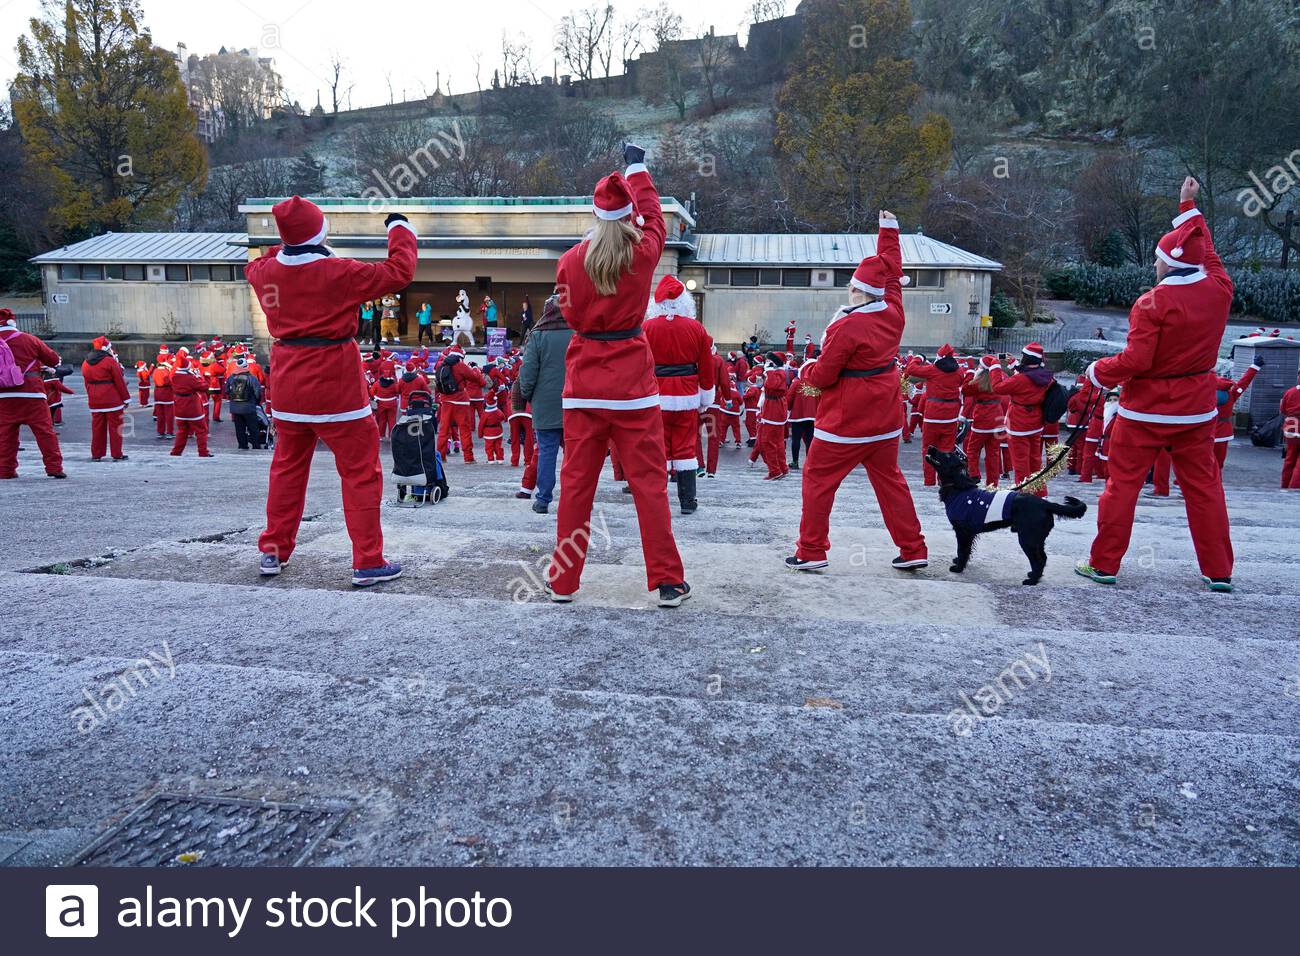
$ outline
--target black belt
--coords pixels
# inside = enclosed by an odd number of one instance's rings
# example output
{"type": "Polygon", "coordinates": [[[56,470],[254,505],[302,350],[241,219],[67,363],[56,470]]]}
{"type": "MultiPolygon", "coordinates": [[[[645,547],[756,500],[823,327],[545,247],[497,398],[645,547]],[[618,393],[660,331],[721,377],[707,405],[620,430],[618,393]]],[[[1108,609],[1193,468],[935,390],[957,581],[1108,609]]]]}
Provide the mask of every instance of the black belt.
{"type": "Polygon", "coordinates": [[[354,342],[354,338],[350,336],[335,339],[319,337],[284,338],[276,340],[276,344],[295,346],[320,348],[354,342]]]}
{"type": "Polygon", "coordinates": [[[668,365],[655,365],[655,376],[659,378],[684,377],[698,375],[699,372],[697,364],[672,364],[668,365]]]}
{"type": "Polygon", "coordinates": [[[867,378],[886,373],[896,368],[895,364],[892,363],[888,365],[869,369],[842,369],[839,373],[839,378],[867,378]]]}
{"type": "Polygon", "coordinates": [[[994,399],[989,400],[977,400],[974,404],[981,405],[1001,405],[1001,401],[994,399]]]}
{"type": "Polygon", "coordinates": [[[927,402],[933,402],[958,403],[958,398],[946,398],[928,397],[927,395],[927,402]]]}
{"type": "Polygon", "coordinates": [[[629,340],[640,335],[642,330],[639,324],[629,329],[599,332],[576,332],[580,337],[603,342],[629,340]]]}

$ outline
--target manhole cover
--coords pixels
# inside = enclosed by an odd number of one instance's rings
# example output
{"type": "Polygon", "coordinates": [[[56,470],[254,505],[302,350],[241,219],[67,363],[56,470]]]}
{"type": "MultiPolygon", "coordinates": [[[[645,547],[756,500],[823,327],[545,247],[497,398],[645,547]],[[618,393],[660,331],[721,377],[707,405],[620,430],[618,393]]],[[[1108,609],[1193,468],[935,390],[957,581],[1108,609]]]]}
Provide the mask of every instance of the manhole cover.
{"type": "Polygon", "coordinates": [[[336,830],[351,808],[343,802],[310,805],[226,797],[157,793],[71,859],[71,866],[300,866],[324,839],[336,830]]]}

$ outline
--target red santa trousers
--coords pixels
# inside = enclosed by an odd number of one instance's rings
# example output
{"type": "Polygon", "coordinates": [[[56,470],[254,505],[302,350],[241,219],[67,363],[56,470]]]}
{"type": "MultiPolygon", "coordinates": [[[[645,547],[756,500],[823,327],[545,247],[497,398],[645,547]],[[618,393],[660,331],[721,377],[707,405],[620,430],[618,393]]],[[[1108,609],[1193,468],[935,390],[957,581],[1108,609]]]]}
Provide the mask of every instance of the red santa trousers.
{"type": "Polygon", "coordinates": [[[664,440],[664,447],[667,469],[681,471],[698,469],[699,465],[698,449],[700,416],[698,410],[684,411],[670,411],[661,411],[664,440]]]}
{"type": "Polygon", "coordinates": [[[375,420],[381,440],[390,436],[396,423],[397,413],[396,402],[381,401],[376,404],[374,412],[375,420]]]}
{"type": "Polygon", "coordinates": [[[725,432],[730,420],[735,420],[737,417],[727,415],[718,409],[708,409],[704,416],[706,424],[707,442],[705,466],[707,474],[716,474],[718,464],[720,447],[724,440],[725,432]]]}
{"type": "Polygon", "coordinates": [[[722,422],[720,440],[725,443],[729,433],[734,433],[732,440],[738,445],[742,442],[741,427],[741,419],[740,415],[726,414],[721,415],[722,422]]]}
{"type": "Polygon", "coordinates": [[[756,438],[758,431],[758,415],[756,410],[746,410],[745,415],[745,425],[747,437],[751,439],[756,438]]]}
{"type": "Polygon", "coordinates": [[[531,417],[515,417],[510,420],[510,431],[511,465],[516,468],[519,464],[521,453],[526,466],[532,463],[534,443],[531,417]]]}
{"type": "Polygon", "coordinates": [[[1117,574],[1129,544],[1137,499],[1147,476],[1162,449],[1168,448],[1183,492],[1189,528],[1202,574],[1212,578],[1230,578],[1234,564],[1224,492],[1213,451],[1214,421],[1188,426],[1148,424],[1120,418],[1113,426],[1108,453],[1108,481],[1098,503],[1098,532],[1091,549],[1090,565],[1104,574],[1117,574]]]}
{"type": "MultiPolygon", "coordinates": [[[[922,422],[922,440],[923,452],[933,446],[942,451],[952,451],[956,449],[956,436],[958,428],[958,422],[942,423],[922,422]]],[[[924,483],[927,486],[937,485],[937,478],[934,469],[922,454],[924,483]]]]}
{"type": "MultiPolygon", "coordinates": [[[[1008,436],[1016,484],[1029,480],[1042,466],[1043,456],[1043,434],[1040,432],[1024,436],[1011,434],[1008,436]]],[[[1041,488],[1033,493],[1040,497],[1046,497],[1046,488],[1041,488]]]]}
{"type": "Polygon", "coordinates": [[[1221,471],[1225,465],[1228,451],[1231,441],[1220,441],[1216,440],[1215,445],[1215,454],[1216,460],[1221,471]]]}
{"type": "Polygon", "coordinates": [[[60,446],[46,399],[42,398],[16,398],[0,400],[0,478],[14,478],[17,473],[17,458],[21,426],[26,425],[33,433],[42,456],[47,474],[58,474],[64,470],[60,446]]]}
{"type": "Polygon", "coordinates": [[[170,453],[174,456],[180,456],[186,447],[190,434],[195,437],[198,454],[202,456],[208,454],[209,421],[205,418],[197,420],[176,420],[175,425],[175,439],[170,453]]]}
{"type": "Polygon", "coordinates": [[[1153,490],[1155,494],[1167,497],[1171,495],[1171,471],[1172,459],[1168,449],[1161,449],[1152,468],[1153,490]]]}
{"type": "Polygon", "coordinates": [[[1288,437],[1285,441],[1285,454],[1281,480],[1281,488],[1294,489],[1300,488],[1300,438],[1288,437]]]}
{"type": "Polygon", "coordinates": [[[590,521],[595,493],[608,448],[612,444],[631,490],[641,535],[648,590],[684,582],[684,571],[673,534],[664,468],[661,410],[656,406],[636,410],[566,409],[564,413],[564,454],[557,522],[557,546],[547,573],[552,587],[557,594],[571,594],[578,590],[590,540],[590,521]]]}
{"type": "Polygon", "coordinates": [[[440,414],[437,447],[443,458],[447,458],[454,427],[461,443],[463,459],[467,463],[474,463],[473,434],[472,419],[474,414],[470,406],[443,402],[440,408],[440,414]]]}
{"type": "Polygon", "coordinates": [[[149,405],[150,393],[150,386],[138,386],[138,399],[140,407],[145,407],[149,405]]]}
{"type": "Polygon", "coordinates": [[[154,406],[154,415],[156,422],[158,435],[169,434],[173,432],[174,424],[174,407],[171,401],[156,402],[154,406]]]}
{"type": "Polygon", "coordinates": [[[259,540],[259,551],[274,554],[283,562],[292,555],[304,508],[310,469],[318,438],[332,451],[341,481],[345,522],[352,545],[354,570],[376,568],[384,564],[380,508],[383,491],[383,471],[379,456],[379,435],[372,415],[354,421],[318,423],[305,423],[277,420],[276,442],[270,471],[267,498],[267,525],[259,540]]]}
{"type": "Polygon", "coordinates": [[[91,455],[95,460],[104,457],[106,448],[110,450],[113,458],[121,458],[123,454],[122,428],[125,411],[118,410],[111,412],[91,412],[91,455]]]}
{"type": "Polygon", "coordinates": [[[758,439],[750,455],[750,461],[757,461],[760,457],[768,468],[768,478],[774,478],[789,471],[785,450],[786,424],[769,424],[764,422],[759,424],[758,439]]]}
{"type": "Polygon", "coordinates": [[[829,521],[836,493],[844,479],[859,465],[865,469],[881,509],[885,525],[903,558],[907,560],[924,559],[929,555],[909,486],[898,464],[899,438],[867,443],[848,443],[830,442],[814,437],[804,465],[802,479],[802,514],[796,556],[803,560],[825,560],[830,547],[829,521]]]}
{"type": "Polygon", "coordinates": [[[488,462],[499,461],[505,462],[504,456],[503,437],[500,436],[496,437],[484,437],[485,454],[488,462]]]}
{"type": "Polygon", "coordinates": [[[981,433],[971,430],[966,439],[965,453],[968,460],[968,472],[974,478],[981,479],[980,456],[984,455],[986,472],[990,483],[996,481],[1000,475],[1001,457],[1000,434],[996,432],[981,433]]]}
{"type": "Polygon", "coordinates": [[[222,395],[221,391],[209,392],[211,403],[211,412],[212,420],[217,421],[221,421],[220,412],[221,414],[222,395]]]}
{"type": "Polygon", "coordinates": [[[520,490],[531,494],[535,492],[538,467],[538,451],[535,435],[530,435],[529,455],[525,460],[525,466],[521,481],[520,490]]]}

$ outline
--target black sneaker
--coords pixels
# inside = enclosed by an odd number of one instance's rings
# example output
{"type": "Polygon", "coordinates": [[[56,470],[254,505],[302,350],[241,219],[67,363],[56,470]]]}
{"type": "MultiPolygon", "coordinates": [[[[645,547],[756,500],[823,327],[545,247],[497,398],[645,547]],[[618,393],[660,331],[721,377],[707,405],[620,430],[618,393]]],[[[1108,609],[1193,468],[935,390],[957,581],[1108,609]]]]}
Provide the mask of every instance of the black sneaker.
{"type": "Polygon", "coordinates": [[[691,596],[691,590],[689,584],[683,583],[675,585],[660,585],[659,590],[658,606],[662,608],[673,608],[678,607],[691,596]]]}
{"type": "Polygon", "coordinates": [[[111,459],[114,461],[124,461],[129,460],[129,455],[124,454],[115,458],[111,459]]]}
{"type": "Polygon", "coordinates": [[[796,556],[792,556],[785,559],[784,563],[787,568],[793,571],[814,572],[819,572],[825,569],[830,565],[827,559],[815,560],[806,560],[800,559],[796,556]]]}
{"type": "Polygon", "coordinates": [[[904,559],[901,555],[892,560],[891,564],[895,569],[911,571],[925,569],[928,565],[928,560],[924,558],[918,559],[904,559]]]}
{"type": "Polygon", "coordinates": [[[552,590],[551,585],[548,583],[544,585],[545,594],[552,603],[572,603],[574,599],[573,594],[560,594],[552,590]]]}
{"type": "Polygon", "coordinates": [[[47,476],[53,479],[58,479],[62,480],[68,478],[67,474],[63,472],[59,472],[57,473],[51,473],[47,476]]]}
{"type": "Polygon", "coordinates": [[[630,485],[624,485],[622,488],[622,493],[627,494],[632,494],[632,490],[630,485]]]}

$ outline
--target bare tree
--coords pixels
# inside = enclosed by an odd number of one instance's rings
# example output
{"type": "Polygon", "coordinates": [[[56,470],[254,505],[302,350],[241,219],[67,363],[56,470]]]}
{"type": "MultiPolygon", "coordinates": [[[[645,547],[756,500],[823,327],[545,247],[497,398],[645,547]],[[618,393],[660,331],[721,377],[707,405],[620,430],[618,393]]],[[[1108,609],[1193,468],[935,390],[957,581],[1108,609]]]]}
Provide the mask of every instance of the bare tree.
{"type": "Polygon", "coordinates": [[[759,23],[781,18],[785,16],[787,8],[786,0],[752,0],[749,6],[748,23],[759,23]]]}
{"type": "Polygon", "coordinates": [[[730,82],[735,61],[736,48],[734,44],[717,36],[711,28],[699,38],[699,64],[701,81],[712,113],[718,112],[720,98],[730,92],[730,82]]]}
{"type": "Polygon", "coordinates": [[[589,81],[595,77],[598,62],[604,69],[604,75],[609,76],[609,66],[612,55],[609,41],[613,33],[614,9],[612,3],[573,11],[561,19],[555,35],[555,50],[579,81],[589,81]]]}
{"type": "Polygon", "coordinates": [[[503,29],[501,42],[502,60],[501,78],[503,86],[518,86],[522,84],[533,84],[537,82],[536,73],[532,63],[528,38],[522,34],[513,39],[503,29]]]}
{"type": "Polygon", "coordinates": [[[690,86],[690,70],[681,46],[684,30],[682,17],[664,1],[659,6],[643,15],[649,22],[649,30],[656,46],[647,66],[647,98],[651,103],[670,102],[676,107],[679,119],[685,120],[690,86]]]}
{"type": "Polygon", "coordinates": [[[330,54],[329,68],[330,74],[330,86],[332,102],[332,112],[337,115],[340,111],[340,105],[343,98],[350,97],[352,86],[349,82],[345,87],[343,78],[347,69],[346,62],[337,50],[330,54]]]}

